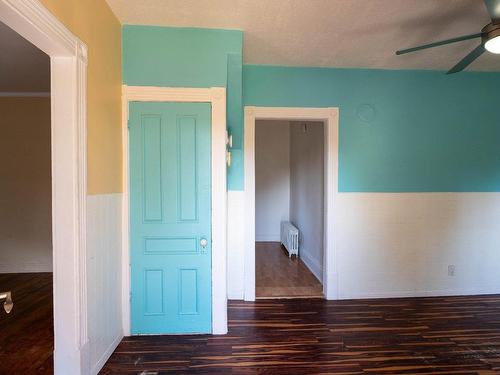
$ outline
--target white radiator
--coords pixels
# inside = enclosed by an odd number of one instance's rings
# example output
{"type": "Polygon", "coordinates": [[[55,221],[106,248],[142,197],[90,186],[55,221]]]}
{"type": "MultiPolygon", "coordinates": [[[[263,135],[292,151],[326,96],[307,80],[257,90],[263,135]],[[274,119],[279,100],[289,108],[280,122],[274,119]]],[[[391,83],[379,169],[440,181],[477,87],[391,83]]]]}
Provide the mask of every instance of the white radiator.
{"type": "Polygon", "coordinates": [[[293,224],[289,222],[283,221],[281,224],[281,242],[288,252],[290,257],[294,255],[298,256],[299,238],[299,231],[293,224]]]}

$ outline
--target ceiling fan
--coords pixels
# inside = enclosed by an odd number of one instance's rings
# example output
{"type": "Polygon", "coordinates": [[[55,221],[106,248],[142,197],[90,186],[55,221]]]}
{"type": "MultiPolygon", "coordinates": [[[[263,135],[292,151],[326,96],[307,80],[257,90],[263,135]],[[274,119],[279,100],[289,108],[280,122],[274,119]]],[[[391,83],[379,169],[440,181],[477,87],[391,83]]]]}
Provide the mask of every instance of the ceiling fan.
{"type": "Polygon", "coordinates": [[[396,55],[400,55],[426,49],[454,43],[472,39],[481,38],[481,44],[479,45],[447,72],[447,74],[451,74],[459,72],[463,70],[486,51],[496,54],[500,54],[500,0],[484,0],[484,1],[492,22],[483,27],[480,33],[461,36],[454,38],[431,43],[411,48],[396,51],[396,55]]]}

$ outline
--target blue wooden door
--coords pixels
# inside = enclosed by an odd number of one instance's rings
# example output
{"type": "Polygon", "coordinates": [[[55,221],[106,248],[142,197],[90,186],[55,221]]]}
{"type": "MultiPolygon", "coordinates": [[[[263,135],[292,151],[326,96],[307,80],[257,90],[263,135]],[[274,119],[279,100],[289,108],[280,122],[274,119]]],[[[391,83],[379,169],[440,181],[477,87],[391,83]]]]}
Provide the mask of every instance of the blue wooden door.
{"type": "Polygon", "coordinates": [[[130,179],[131,307],[131,334],[207,333],[211,332],[211,133],[211,108],[209,103],[180,103],[132,102],[129,109],[130,179]]]}

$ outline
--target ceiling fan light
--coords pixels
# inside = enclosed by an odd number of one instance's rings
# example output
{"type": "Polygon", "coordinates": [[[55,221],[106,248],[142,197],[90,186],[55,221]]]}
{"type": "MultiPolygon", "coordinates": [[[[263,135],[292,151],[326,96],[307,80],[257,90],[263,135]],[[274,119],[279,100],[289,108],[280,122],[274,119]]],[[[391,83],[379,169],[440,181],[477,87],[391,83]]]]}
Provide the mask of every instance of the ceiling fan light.
{"type": "Polygon", "coordinates": [[[484,47],[485,45],[486,50],[492,53],[496,54],[500,54],[500,35],[497,36],[492,38],[486,41],[484,47]]]}
{"type": "Polygon", "coordinates": [[[484,27],[481,32],[482,36],[482,42],[486,50],[492,53],[496,54],[500,54],[500,23],[492,22],[484,27]]]}

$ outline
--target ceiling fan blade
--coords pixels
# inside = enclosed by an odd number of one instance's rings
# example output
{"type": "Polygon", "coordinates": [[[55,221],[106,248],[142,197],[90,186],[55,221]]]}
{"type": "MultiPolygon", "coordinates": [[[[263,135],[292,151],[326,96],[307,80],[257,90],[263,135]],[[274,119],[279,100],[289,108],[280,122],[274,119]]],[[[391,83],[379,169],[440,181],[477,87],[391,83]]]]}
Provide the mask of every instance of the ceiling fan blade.
{"type": "Polygon", "coordinates": [[[451,69],[445,74],[451,74],[459,72],[463,70],[468,66],[485,52],[485,47],[481,44],[472,51],[451,69]]]}
{"type": "Polygon", "coordinates": [[[493,22],[500,22],[500,0],[484,0],[484,2],[488,10],[489,15],[493,22]]]}
{"type": "Polygon", "coordinates": [[[478,38],[480,38],[482,34],[481,33],[478,33],[474,34],[466,35],[450,39],[435,42],[415,47],[396,51],[396,55],[400,55],[417,51],[421,50],[435,47],[449,44],[467,40],[478,38]]]}

